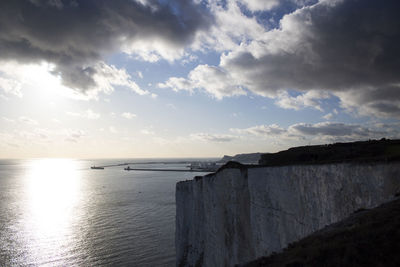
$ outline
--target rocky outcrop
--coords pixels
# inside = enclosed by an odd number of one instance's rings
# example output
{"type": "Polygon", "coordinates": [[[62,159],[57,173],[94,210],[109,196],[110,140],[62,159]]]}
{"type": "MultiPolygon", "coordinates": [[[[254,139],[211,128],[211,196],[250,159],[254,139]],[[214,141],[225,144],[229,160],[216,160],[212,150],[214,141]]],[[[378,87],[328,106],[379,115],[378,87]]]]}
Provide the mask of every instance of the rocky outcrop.
{"type": "Polygon", "coordinates": [[[343,219],[358,209],[374,207],[393,198],[394,194],[400,192],[400,163],[396,162],[366,163],[282,166],[278,167],[248,167],[237,164],[228,165],[213,174],[178,183],[176,187],[176,248],[177,266],[232,266],[280,251],[289,244],[306,236],[328,225],[343,219]]]}

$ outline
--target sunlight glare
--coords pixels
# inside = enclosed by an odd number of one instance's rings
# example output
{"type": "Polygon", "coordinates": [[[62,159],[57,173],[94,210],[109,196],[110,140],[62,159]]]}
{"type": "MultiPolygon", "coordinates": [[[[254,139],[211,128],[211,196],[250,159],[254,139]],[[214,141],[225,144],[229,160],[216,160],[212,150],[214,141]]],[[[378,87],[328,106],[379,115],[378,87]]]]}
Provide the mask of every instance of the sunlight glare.
{"type": "Polygon", "coordinates": [[[52,251],[55,253],[62,251],[63,243],[68,242],[67,237],[72,235],[73,227],[74,209],[77,207],[80,195],[80,176],[77,170],[77,164],[75,160],[61,159],[41,159],[32,161],[31,167],[27,174],[27,210],[28,218],[26,226],[27,230],[31,233],[35,244],[32,253],[34,257],[40,257],[41,251],[52,251]]]}

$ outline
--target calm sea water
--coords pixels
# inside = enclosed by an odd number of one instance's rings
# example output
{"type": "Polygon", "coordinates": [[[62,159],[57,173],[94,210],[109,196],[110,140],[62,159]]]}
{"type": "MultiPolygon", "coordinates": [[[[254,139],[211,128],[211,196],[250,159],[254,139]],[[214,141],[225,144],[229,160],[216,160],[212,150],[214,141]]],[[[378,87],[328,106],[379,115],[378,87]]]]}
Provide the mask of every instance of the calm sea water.
{"type": "MultiPolygon", "coordinates": [[[[0,266],[153,266],[175,266],[175,248],[174,243],[175,221],[175,185],[177,181],[190,179],[196,174],[180,172],[161,172],[123,171],[124,166],[107,168],[103,170],[91,170],[89,166],[126,162],[133,162],[127,159],[117,160],[103,160],[37,159],[35,160],[0,160],[0,266]]],[[[184,168],[183,164],[171,165],[155,164],[139,166],[141,167],[184,168]]]]}

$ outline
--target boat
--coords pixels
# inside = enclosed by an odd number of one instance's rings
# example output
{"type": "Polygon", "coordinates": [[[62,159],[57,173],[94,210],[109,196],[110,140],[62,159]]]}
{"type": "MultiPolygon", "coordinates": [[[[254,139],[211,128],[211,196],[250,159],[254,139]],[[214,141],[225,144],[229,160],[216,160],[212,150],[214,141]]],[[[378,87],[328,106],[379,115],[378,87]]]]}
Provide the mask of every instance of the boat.
{"type": "Polygon", "coordinates": [[[104,167],[100,167],[92,166],[91,169],[104,169],[104,167]]]}

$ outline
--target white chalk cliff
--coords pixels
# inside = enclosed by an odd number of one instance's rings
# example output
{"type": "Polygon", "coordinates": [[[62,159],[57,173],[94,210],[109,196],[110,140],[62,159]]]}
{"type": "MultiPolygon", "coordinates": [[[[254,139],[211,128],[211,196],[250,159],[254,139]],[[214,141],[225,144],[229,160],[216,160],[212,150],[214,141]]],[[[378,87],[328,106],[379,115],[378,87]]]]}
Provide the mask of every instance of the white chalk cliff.
{"type": "Polygon", "coordinates": [[[370,208],[392,199],[394,194],[400,192],[400,162],[393,163],[304,165],[275,167],[241,168],[226,168],[214,174],[188,181],[179,182],[176,187],[176,250],[177,266],[234,266],[281,250],[289,244],[327,225],[343,219],[360,208],[370,208]]]}

